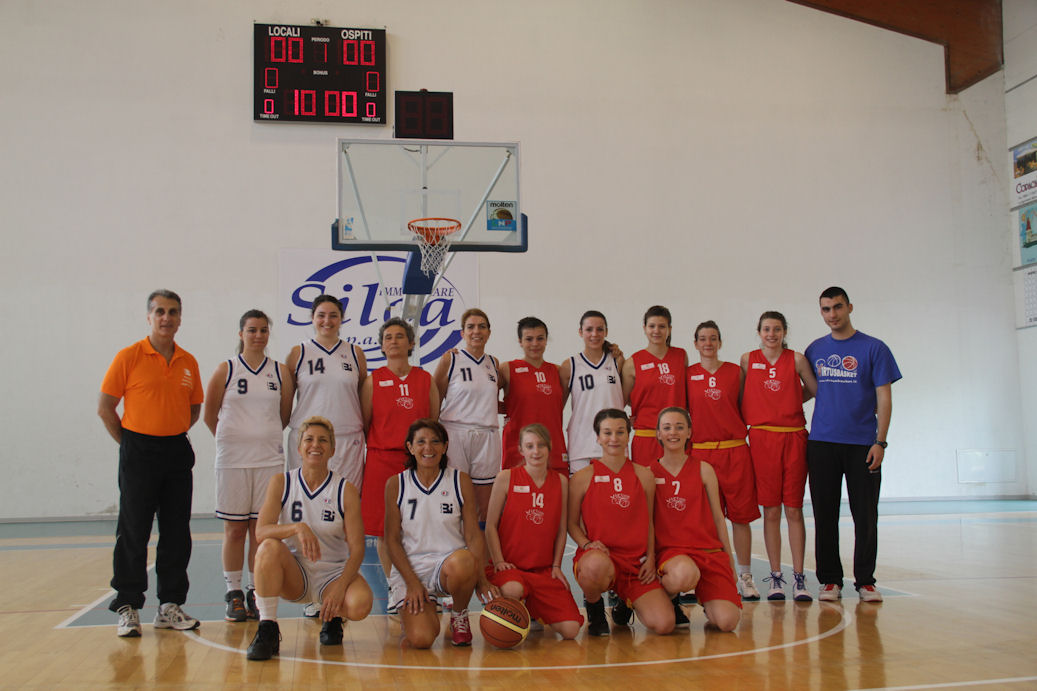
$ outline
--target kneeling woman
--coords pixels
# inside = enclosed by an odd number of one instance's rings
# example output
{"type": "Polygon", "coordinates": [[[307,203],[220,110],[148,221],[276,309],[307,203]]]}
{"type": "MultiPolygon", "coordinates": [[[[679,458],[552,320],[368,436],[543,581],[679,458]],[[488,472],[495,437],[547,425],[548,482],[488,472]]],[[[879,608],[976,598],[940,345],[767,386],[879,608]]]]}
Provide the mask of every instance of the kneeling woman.
{"type": "Polygon", "coordinates": [[[612,618],[615,625],[626,626],[632,617],[631,606],[646,627],[657,634],[668,634],[675,625],[674,610],[656,576],[654,536],[652,514],[656,479],[649,468],[633,464],[626,455],[631,427],[630,420],[621,409],[603,409],[594,417],[593,428],[603,456],[572,476],[569,488],[568,526],[570,535],[578,546],[574,559],[574,573],[584,593],[590,635],[603,636],[610,633],[601,596],[605,591],[614,590],[620,600],[612,609],[612,618]]]}
{"type": "Polygon", "coordinates": [[[342,644],[342,618],[354,621],[365,619],[372,606],[372,591],[359,572],[365,548],[359,496],[354,485],[327,468],[335,448],[334,428],[326,418],[314,416],[304,421],[299,428],[299,450],[302,467],[271,478],[258,520],[257,533],[260,544],[256,557],[256,598],[260,619],[258,631],[247,652],[249,660],[265,660],[279,652],[280,635],[276,617],[279,598],[299,602],[320,602],[323,624],[319,641],[325,645],[342,644]]]}
{"type": "Polygon", "coordinates": [[[490,497],[486,527],[486,539],[492,563],[485,568],[490,582],[498,586],[504,596],[524,600],[531,616],[549,625],[566,640],[576,638],[583,621],[561,568],[561,561],[566,540],[568,479],[550,466],[552,441],[546,427],[538,423],[525,426],[519,433],[519,450],[525,463],[497,474],[490,497]]]}
{"type": "Polygon", "coordinates": [[[441,424],[428,418],[411,423],[405,442],[407,453],[404,472],[390,478],[385,487],[385,545],[392,563],[389,579],[389,604],[397,608],[401,616],[405,638],[413,648],[430,648],[440,632],[440,621],[433,598],[450,596],[453,600],[451,623],[451,643],[456,646],[469,646],[472,640],[467,606],[475,589],[484,602],[500,594],[487,580],[481,566],[485,563],[484,541],[479,525],[472,481],[463,471],[447,467],[447,433],[441,424]]]}
{"type": "Polygon", "coordinates": [[[686,446],[691,433],[691,417],[684,408],[670,407],[662,410],[658,416],[657,437],[664,449],[663,456],[651,466],[656,478],[655,508],[654,515],[658,569],[662,585],[673,597],[673,608],[678,625],[687,625],[688,621],[676,598],[679,593],[695,590],[698,601],[703,605],[708,622],[723,631],[733,631],[740,618],[741,600],[736,585],[725,519],[720,504],[717,476],[709,463],[687,457],[686,446]]]}

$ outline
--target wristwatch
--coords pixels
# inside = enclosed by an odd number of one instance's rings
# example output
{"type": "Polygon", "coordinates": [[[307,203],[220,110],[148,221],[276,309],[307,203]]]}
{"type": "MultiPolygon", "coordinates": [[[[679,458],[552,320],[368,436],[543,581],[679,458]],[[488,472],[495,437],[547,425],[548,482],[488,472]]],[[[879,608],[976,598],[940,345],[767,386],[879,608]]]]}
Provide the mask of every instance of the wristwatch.
{"type": "Polygon", "coordinates": [[[874,444],[879,446],[885,450],[888,446],[888,442],[884,441],[875,441],[874,444]]]}

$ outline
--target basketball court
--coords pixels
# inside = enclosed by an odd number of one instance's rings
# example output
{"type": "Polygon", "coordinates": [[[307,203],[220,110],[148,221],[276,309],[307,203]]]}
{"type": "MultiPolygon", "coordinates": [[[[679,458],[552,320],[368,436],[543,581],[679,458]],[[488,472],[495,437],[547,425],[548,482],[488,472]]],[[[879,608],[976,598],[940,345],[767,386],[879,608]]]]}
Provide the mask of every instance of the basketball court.
{"type": "MultiPolygon", "coordinates": [[[[318,623],[301,617],[301,606],[281,606],[281,656],[266,662],[248,662],[244,655],[257,623],[232,624],[223,621],[223,585],[219,570],[220,524],[214,519],[196,519],[191,591],[185,610],[203,621],[198,631],[153,630],[154,593],[142,611],[143,637],[123,640],[115,636],[115,615],[108,611],[112,522],[0,524],[0,562],[6,587],[0,597],[0,620],[6,645],[0,659],[4,688],[135,688],[160,685],[202,688],[421,687],[621,687],[627,684],[657,688],[875,689],[880,688],[1032,688],[1037,682],[1037,663],[1032,648],[1037,628],[1029,614],[1037,604],[1037,579],[1031,567],[1037,557],[1037,501],[977,502],[887,502],[880,523],[879,580],[885,603],[861,603],[850,587],[839,603],[747,602],[735,633],[704,631],[701,607],[687,608],[692,627],[661,637],[647,634],[642,626],[616,627],[610,637],[562,641],[548,631],[532,633],[517,649],[500,651],[484,643],[472,614],[475,642],[471,648],[453,648],[444,637],[424,651],[402,648],[399,621],[384,614],[384,594],[371,548],[362,571],[377,593],[374,611],[366,620],[346,625],[344,646],[322,647],[317,643],[318,623]]],[[[758,553],[752,563],[758,582],[767,571],[766,563],[758,553]]],[[[844,516],[841,532],[852,535],[850,519],[844,516]]],[[[811,572],[807,574],[813,593],[818,588],[811,572]]],[[[844,540],[844,561],[851,545],[844,540]]],[[[571,558],[565,563],[571,580],[571,558]]]]}

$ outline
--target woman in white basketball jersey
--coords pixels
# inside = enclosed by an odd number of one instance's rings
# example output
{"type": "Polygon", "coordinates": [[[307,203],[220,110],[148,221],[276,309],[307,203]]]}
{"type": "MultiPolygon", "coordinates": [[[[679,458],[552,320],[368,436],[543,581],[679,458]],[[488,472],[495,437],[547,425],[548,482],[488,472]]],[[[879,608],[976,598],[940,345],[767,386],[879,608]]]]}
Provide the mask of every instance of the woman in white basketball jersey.
{"type": "Polygon", "coordinates": [[[259,310],[249,310],[240,318],[237,356],[218,365],[208,384],[205,398],[204,421],[216,438],[216,516],[224,520],[222,562],[227,591],[225,597],[227,604],[225,618],[229,621],[240,622],[258,617],[255,604],[254,583],[244,592],[241,585],[247,537],[249,576],[254,579],[254,563],[257,546],[256,524],[268,481],[282,470],[284,461],[282,444],[283,430],[290,416],[294,391],[291,375],[285,365],[269,359],[264,352],[270,337],[269,317],[259,310]]]}
{"type": "Polygon", "coordinates": [[[433,598],[450,596],[454,601],[450,624],[451,641],[454,646],[469,646],[472,640],[468,615],[468,605],[474,591],[485,602],[501,594],[487,580],[483,567],[486,562],[484,539],[478,524],[472,482],[467,474],[449,466],[446,454],[448,437],[442,425],[430,419],[421,419],[411,424],[406,437],[407,458],[405,471],[390,478],[385,487],[385,541],[391,560],[389,606],[397,608],[401,616],[405,639],[415,648],[430,648],[441,629],[433,598]]]}
{"type": "Polygon", "coordinates": [[[246,653],[249,660],[265,660],[279,653],[280,634],[277,622],[277,607],[280,598],[297,602],[321,602],[320,614],[323,624],[319,637],[322,645],[340,645],[343,637],[343,619],[358,621],[366,618],[372,606],[373,593],[359,571],[366,551],[358,490],[327,466],[334,452],[336,438],[333,425],[326,419],[315,416],[299,424],[301,467],[276,476],[270,481],[258,523],[257,534],[262,541],[257,556],[257,603],[261,619],[256,634],[246,653]]]}
{"type": "Polygon", "coordinates": [[[298,453],[298,429],[301,422],[314,415],[324,416],[332,422],[337,434],[335,454],[329,461],[329,467],[344,477],[356,487],[360,487],[363,474],[364,454],[364,430],[359,394],[360,388],[367,375],[366,358],[361,347],[340,340],[339,333],[343,318],[343,307],[338,299],[330,295],[320,295],[313,301],[311,312],[314,334],[314,338],[293,347],[287,357],[286,363],[293,375],[297,394],[297,399],[290,423],[288,468],[299,467],[301,460],[298,453]]]}
{"type": "Polygon", "coordinates": [[[484,522],[494,479],[500,470],[501,446],[498,418],[498,393],[502,383],[497,359],[485,352],[485,345],[490,336],[490,325],[487,315],[480,309],[472,308],[465,311],[461,320],[461,334],[464,340],[464,347],[446,353],[441,357],[433,377],[442,401],[439,419],[451,439],[450,465],[463,471],[471,477],[474,486],[479,518],[484,522]]]}
{"type": "Polygon", "coordinates": [[[601,457],[602,450],[593,431],[593,420],[599,411],[605,409],[622,409],[625,405],[621,379],[621,372],[625,360],[619,347],[607,341],[608,327],[604,314],[595,310],[589,310],[582,315],[578,332],[585,344],[583,352],[571,357],[560,365],[560,377],[563,382],[567,382],[572,401],[572,413],[567,430],[567,445],[571,475],[590,464],[591,460],[601,457]]]}

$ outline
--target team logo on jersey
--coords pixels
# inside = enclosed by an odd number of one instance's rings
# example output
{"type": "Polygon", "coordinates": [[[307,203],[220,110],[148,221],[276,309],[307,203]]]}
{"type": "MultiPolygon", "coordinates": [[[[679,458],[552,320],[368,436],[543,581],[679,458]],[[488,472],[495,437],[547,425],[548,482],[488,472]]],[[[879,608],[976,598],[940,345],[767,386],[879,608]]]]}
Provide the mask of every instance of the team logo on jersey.
{"type": "Polygon", "coordinates": [[[719,401],[722,396],[722,390],[715,388],[708,388],[703,391],[706,398],[715,401],[719,401]]]}
{"type": "Polygon", "coordinates": [[[611,477],[607,475],[601,476],[603,475],[594,475],[593,479],[595,483],[611,483],[611,477]]]}
{"type": "Polygon", "coordinates": [[[544,395],[549,396],[553,393],[553,388],[551,384],[543,383],[538,383],[536,386],[536,390],[544,395]]]}
{"type": "Polygon", "coordinates": [[[530,486],[528,485],[521,486],[515,485],[512,489],[513,492],[519,494],[517,493],[527,494],[531,492],[530,486]]]}
{"type": "Polygon", "coordinates": [[[643,372],[643,370],[654,369],[655,367],[655,363],[650,362],[641,365],[640,368],[643,372]]]}
{"type": "Polygon", "coordinates": [[[516,367],[515,370],[516,373],[525,373],[529,372],[529,368],[527,367],[516,367]]]}
{"type": "Polygon", "coordinates": [[[181,383],[182,386],[191,388],[193,385],[192,374],[189,368],[184,368],[184,371],[181,383]]]}
{"type": "Polygon", "coordinates": [[[278,391],[278,386],[276,382],[267,382],[267,389],[271,391],[278,391]]]}
{"type": "Polygon", "coordinates": [[[611,503],[622,508],[629,508],[631,504],[631,497],[627,494],[618,492],[611,495],[611,503]]]}
{"type": "Polygon", "coordinates": [[[673,386],[675,383],[675,375],[668,373],[666,374],[659,374],[658,380],[661,384],[669,386],[673,386]]]}
{"type": "Polygon", "coordinates": [[[677,496],[670,496],[665,502],[667,507],[673,510],[682,512],[686,510],[687,506],[687,502],[685,498],[677,496]]]}
{"type": "Polygon", "coordinates": [[[326,509],[322,511],[322,521],[327,522],[334,522],[335,519],[333,510],[326,509]]]}
{"type": "Polygon", "coordinates": [[[343,360],[341,364],[344,371],[351,372],[353,371],[353,367],[351,363],[345,361],[345,356],[342,356],[343,360]]]}
{"type": "Polygon", "coordinates": [[[544,521],[544,513],[541,509],[532,508],[525,511],[525,516],[528,521],[536,525],[541,525],[544,521]]]}
{"type": "Polygon", "coordinates": [[[608,384],[613,385],[617,383],[617,378],[613,375],[609,375],[607,379],[608,379],[608,384]]]}
{"type": "Polygon", "coordinates": [[[447,502],[442,502],[440,508],[441,514],[452,515],[454,512],[454,507],[453,503],[447,502]]]}
{"type": "Polygon", "coordinates": [[[407,410],[410,410],[414,408],[414,399],[410,397],[402,396],[396,398],[395,402],[397,407],[407,410]]]}
{"type": "Polygon", "coordinates": [[[858,363],[857,359],[853,355],[849,355],[842,358],[842,365],[845,370],[849,371],[853,371],[857,369],[858,363]]]}
{"type": "Polygon", "coordinates": [[[705,375],[703,374],[694,374],[689,377],[690,382],[691,381],[701,381],[705,379],[705,375]]]}
{"type": "Polygon", "coordinates": [[[766,364],[762,363],[752,363],[751,365],[751,369],[767,370],[766,364]]]}
{"type": "Polygon", "coordinates": [[[777,392],[781,390],[782,386],[782,381],[775,379],[768,379],[763,382],[764,388],[772,392],[777,392]]]}
{"type": "Polygon", "coordinates": [[[393,386],[393,381],[389,380],[383,380],[378,382],[379,387],[389,387],[393,386]]]}

